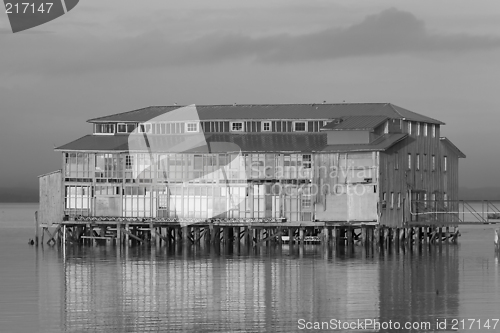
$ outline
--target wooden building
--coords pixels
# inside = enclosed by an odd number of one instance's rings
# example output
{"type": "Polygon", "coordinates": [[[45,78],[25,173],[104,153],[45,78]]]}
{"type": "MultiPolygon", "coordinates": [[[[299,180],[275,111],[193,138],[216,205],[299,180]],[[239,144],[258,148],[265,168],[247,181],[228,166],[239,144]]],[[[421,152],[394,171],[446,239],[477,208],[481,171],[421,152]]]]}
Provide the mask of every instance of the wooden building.
{"type": "Polygon", "coordinates": [[[440,136],[442,122],[391,104],[376,103],[352,104],[264,105],[227,105],[150,107],[89,120],[94,132],[55,149],[62,153],[62,170],[40,178],[42,211],[63,212],[56,218],[53,213],[40,215],[41,223],[58,223],[62,221],[97,221],[104,220],[148,221],[152,223],[166,223],[223,221],[243,224],[264,222],[294,225],[335,223],[370,224],[400,228],[406,222],[427,219],[454,218],[450,215],[431,214],[435,211],[454,210],[452,201],[458,199],[458,159],[466,156],[448,140],[440,136]]]}

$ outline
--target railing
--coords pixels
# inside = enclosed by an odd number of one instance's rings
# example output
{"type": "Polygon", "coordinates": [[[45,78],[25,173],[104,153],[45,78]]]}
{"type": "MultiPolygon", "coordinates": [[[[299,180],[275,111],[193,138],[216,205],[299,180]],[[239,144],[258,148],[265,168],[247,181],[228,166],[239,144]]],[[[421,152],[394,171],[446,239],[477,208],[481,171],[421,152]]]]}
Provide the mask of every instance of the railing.
{"type": "Polygon", "coordinates": [[[500,200],[418,200],[411,202],[411,207],[410,212],[411,218],[411,222],[415,222],[458,223],[500,223],[500,200]]]}

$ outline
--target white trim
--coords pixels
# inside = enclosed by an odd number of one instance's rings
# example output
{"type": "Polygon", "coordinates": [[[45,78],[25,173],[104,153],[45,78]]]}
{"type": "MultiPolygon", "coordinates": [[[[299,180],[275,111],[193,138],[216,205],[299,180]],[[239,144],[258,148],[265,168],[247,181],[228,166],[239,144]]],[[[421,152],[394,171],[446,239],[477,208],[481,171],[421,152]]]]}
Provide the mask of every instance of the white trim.
{"type": "Polygon", "coordinates": [[[294,121],[293,124],[293,131],[296,132],[308,132],[308,122],[306,121],[294,121]],[[302,123],[304,124],[304,128],[306,129],[303,130],[298,130],[297,131],[296,126],[298,123],[302,123]]]}
{"type": "Polygon", "coordinates": [[[94,131],[93,135],[94,134],[101,135],[113,135],[115,134],[117,129],[116,124],[110,123],[103,123],[101,124],[95,124],[94,131]],[[98,125],[99,126],[112,126],[113,129],[112,132],[97,132],[98,125]]]}
{"type": "Polygon", "coordinates": [[[231,121],[230,124],[230,129],[229,127],[230,132],[244,132],[245,130],[245,122],[243,121],[231,121]],[[240,124],[242,125],[241,129],[237,130],[233,129],[233,125],[236,124],[240,124]]]}
{"type": "Polygon", "coordinates": [[[185,132],[188,133],[195,133],[199,132],[199,128],[200,126],[198,122],[186,122],[185,125],[185,132]],[[194,125],[196,126],[195,130],[189,130],[189,125],[194,125]]]}
{"type": "Polygon", "coordinates": [[[120,134],[124,134],[128,133],[127,126],[127,124],[125,123],[117,123],[116,126],[116,133],[120,134]],[[124,126],[125,127],[125,131],[123,132],[119,130],[120,126],[124,126]]]}
{"type": "Polygon", "coordinates": [[[261,131],[264,132],[268,132],[272,131],[272,122],[270,121],[262,121],[261,126],[261,131]],[[264,129],[266,124],[270,125],[269,126],[269,129],[267,130],[264,129]]]}

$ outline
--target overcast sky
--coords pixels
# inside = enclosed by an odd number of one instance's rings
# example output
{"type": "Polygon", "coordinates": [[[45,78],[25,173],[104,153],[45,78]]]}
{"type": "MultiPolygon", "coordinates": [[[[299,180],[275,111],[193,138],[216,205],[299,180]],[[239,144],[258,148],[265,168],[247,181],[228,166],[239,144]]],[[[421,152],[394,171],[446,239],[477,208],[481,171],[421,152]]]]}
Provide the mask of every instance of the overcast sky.
{"type": "Polygon", "coordinates": [[[432,1],[346,0],[246,0],[178,1],[156,0],[134,1],[112,0],[81,0],[78,6],[66,15],[46,24],[20,33],[12,34],[4,11],[0,11],[0,187],[37,187],[37,175],[59,169],[62,158],[52,149],[92,132],[87,119],[152,105],[191,104],[273,103],[368,102],[389,102],[445,122],[442,132],[468,156],[461,162],[460,185],[467,187],[500,186],[500,146],[497,140],[500,116],[500,2],[496,0],[436,0],[432,1]]]}

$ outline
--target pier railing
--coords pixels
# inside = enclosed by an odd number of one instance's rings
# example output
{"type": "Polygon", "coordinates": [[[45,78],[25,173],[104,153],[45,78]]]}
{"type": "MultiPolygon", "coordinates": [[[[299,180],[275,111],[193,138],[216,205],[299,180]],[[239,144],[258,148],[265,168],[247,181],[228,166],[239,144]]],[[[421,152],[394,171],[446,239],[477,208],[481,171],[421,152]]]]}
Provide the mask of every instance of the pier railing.
{"type": "Polygon", "coordinates": [[[412,201],[410,213],[412,222],[445,223],[461,224],[488,223],[500,223],[500,200],[419,200],[417,201],[412,201]]]}

